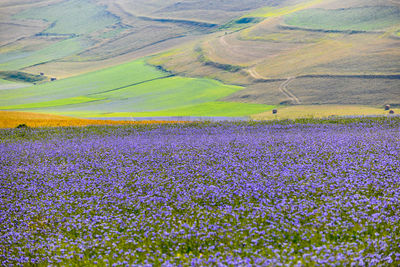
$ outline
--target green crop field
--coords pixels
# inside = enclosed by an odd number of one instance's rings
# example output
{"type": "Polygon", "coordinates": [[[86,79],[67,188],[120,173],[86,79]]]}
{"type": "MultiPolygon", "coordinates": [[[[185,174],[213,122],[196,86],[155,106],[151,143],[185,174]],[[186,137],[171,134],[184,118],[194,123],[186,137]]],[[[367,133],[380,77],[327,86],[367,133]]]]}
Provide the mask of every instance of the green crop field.
{"type": "Polygon", "coordinates": [[[72,55],[77,52],[81,51],[83,49],[87,46],[87,42],[79,38],[72,38],[55,43],[47,46],[39,50],[31,52],[20,53],[18,58],[15,57],[15,52],[5,53],[1,56],[0,70],[16,70],[28,67],[34,65],[55,60],[72,55]]]}
{"type": "Polygon", "coordinates": [[[3,90],[0,94],[0,106],[8,105],[34,103],[61,99],[93,94],[99,93],[118,88],[162,77],[168,76],[168,74],[147,65],[142,61],[136,61],[120,65],[102,70],[81,75],[66,79],[18,90],[3,90]]]}
{"type": "Polygon", "coordinates": [[[14,18],[19,19],[37,19],[44,20],[50,23],[50,26],[42,34],[58,34],[75,35],[94,32],[95,31],[100,30],[119,22],[119,19],[115,16],[107,12],[105,8],[95,4],[87,0],[71,0],[48,6],[37,8],[32,8],[16,15],[14,18]]]}
{"type": "Polygon", "coordinates": [[[148,65],[142,59],[133,62],[102,70],[58,81],[45,83],[27,88],[4,90],[0,90],[0,110],[26,110],[89,117],[116,116],[121,116],[121,113],[129,113],[129,116],[138,116],[143,117],[156,116],[245,116],[263,112],[273,107],[266,105],[218,102],[219,100],[243,88],[239,86],[227,85],[215,80],[203,78],[190,78],[174,76],[148,65]]]}
{"type": "Polygon", "coordinates": [[[0,85],[3,85],[14,84],[14,82],[3,79],[0,79],[0,85]]]}
{"type": "MultiPolygon", "coordinates": [[[[110,107],[114,110],[149,111],[154,111],[167,109],[189,105],[199,104],[219,99],[235,92],[242,87],[225,85],[217,81],[209,79],[190,78],[178,77],[172,77],[170,78],[160,79],[121,89],[104,93],[96,94],[94,96],[114,101],[119,104],[114,107],[110,107]]],[[[105,102],[104,108],[111,105],[105,102]]]]}
{"type": "Polygon", "coordinates": [[[232,102],[213,101],[194,105],[183,106],[178,108],[167,109],[158,111],[144,112],[123,112],[105,113],[101,114],[97,113],[69,113],[65,112],[60,114],[79,116],[83,114],[86,117],[173,117],[182,116],[205,117],[244,117],[272,110],[275,106],[270,105],[252,104],[232,102]]]}
{"type": "Polygon", "coordinates": [[[8,90],[20,88],[29,87],[33,85],[29,83],[17,82],[8,80],[0,78],[0,90],[8,90]]]}
{"type": "Polygon", "coordinates": [[[372,7],[366,7],[342,9],[331,10],[317,9],[311,9],[303,10],[287,15],[284,22],[288,25],[310,29],[332,30],[339,31],[371,31],[384,29],[400,23],[400,8],[396,7],[380,6],[376,6],[372,7]]]}
{"type": "Polygon", "coordinates": [[[94,101],[102,100],[102,99],[86,97],[82,96],[84,97],[75,97],[63,99],[54,100],[42,102],[17,105],[5,106],[0,108],[7,109],[15,109],[13,110],[20,109],[31,109],[40,108],[53,107],[71,105],[83,103],[86,103],[94,101]]]}

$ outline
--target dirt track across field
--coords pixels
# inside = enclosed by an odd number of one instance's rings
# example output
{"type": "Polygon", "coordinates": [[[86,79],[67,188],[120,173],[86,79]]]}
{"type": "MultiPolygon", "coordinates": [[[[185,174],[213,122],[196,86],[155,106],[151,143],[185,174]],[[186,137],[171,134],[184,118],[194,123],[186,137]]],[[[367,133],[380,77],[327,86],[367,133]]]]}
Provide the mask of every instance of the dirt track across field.
{"type": "MultiPolygon", "coordinates": [[[[296,77],[288,77],[279,87],[280,92],[284,94],[286,96],[291,99],[294,104],[301,104],[301,102],[299,98],[291,92],[289,91],[287,87],[296,77]]],[[[268,80],[268,78],[261,75],[254,69],[256,68],[250,68],[249,70],[248,68],[248,72],[254,79],[263,80],[268,80]]]]}
{"type": "Polygon", "coordinates": [[[301,102],[293,93],[289,91],[287,87],[296,77],[289,77],[287,80],[280,85],[279,90],[284,94],[291,99],[292,99],[293,103],[297,104],[301,104],[301,102]]]}

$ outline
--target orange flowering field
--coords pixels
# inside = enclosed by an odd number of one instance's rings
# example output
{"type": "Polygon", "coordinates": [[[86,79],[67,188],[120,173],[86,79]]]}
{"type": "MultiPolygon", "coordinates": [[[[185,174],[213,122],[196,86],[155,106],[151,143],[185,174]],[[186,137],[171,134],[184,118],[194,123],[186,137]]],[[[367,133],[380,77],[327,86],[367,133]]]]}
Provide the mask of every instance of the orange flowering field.
{"type": "Polygon", "coordinates": [[[14,128],[21,124],[25,124],[29,127],[60,127],[77,126],[100,125],[113,125],[136,124],[143,124],[166,123],[176,123],[176,121],[123,121],[103,120],[85,119],[75,118],[64,116],[46,114],[26,112],[6,111],[0,111],[0,128],[14,128]]]}

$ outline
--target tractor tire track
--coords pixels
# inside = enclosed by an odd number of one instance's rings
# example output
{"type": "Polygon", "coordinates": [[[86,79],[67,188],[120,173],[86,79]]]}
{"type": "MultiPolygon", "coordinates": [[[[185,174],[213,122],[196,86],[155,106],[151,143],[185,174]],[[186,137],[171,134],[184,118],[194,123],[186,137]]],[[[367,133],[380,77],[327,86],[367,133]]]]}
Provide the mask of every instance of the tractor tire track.
{"type": "Polygon", "coordinates": [[[251,68],[247,71],[250,75],[250,76],[257,80],[265,80],[265,77],[262,76],[256,72],[255,68],[251,68]]]}
{"type": "MultiPolygon", "coordinates": [[[[290,91],[287,87],[296,77],[288,77],[279,87],[279,91],[283,94],[290,99],[291,99],[294,104],[301,104],[301,102],[299,98],[290,91]]],[[[269,80],[268,78],[261,75],[256,71],[254,67],[247,70],[247,71],[254,79],[259,80],[269,80]]]]}
{"type": "Polygon", "coordinates": [[[279,90],[288,97],[296,104],[301,104],[301,102],[298,97],[296,97],[293,93],[289,91],[287,87],[296,77],[289,77],[287,80],[280,85],[279,90]]]}

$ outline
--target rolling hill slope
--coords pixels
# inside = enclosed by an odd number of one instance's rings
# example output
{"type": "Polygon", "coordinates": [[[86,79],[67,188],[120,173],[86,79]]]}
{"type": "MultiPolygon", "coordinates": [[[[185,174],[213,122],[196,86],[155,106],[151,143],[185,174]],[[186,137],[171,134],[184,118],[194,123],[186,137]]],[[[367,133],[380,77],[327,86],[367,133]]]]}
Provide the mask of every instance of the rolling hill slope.
{"type": "Polygon", "coordinates": [[[238,86],[226,85],[212,79],[179,77],[147,65],[143,60],[139,60],[105,69],[61,80],[18,89],[0,90],[0,110],[20,110],[71,115],[82,117],[118,117],[179,116],[184,115],[207,116],[245,116],[269,110],[273,106],[263,105],[218,102],[219,99],[227,96],[243,88],[238,86]]]}
{"type": "Polygon", "coordinates": [[[24,70],[31,73],[38,73],[43,72],[51,76],[63,78],[119,64],[170,48],[187,40],[191,40],[216,30],[219,25],[260,6],[267,2],[274,5],[279,1],[273,0],[251,0],[245,5],[240,1],[198,1],[187,6],[176,0],[166,1],[86,0],[43,0],[39,1],[21,0],[16,2],[8,1],[0,4],[0,14],[4,15],[0,19],[1,32],[0,37],[0,70],[24,70]],[[213,13],[219,16],[210,16],[209,5],[214,7],[213,13]],[[51,51],[54,47],[58,49],[59,53],[54,55],[51,51]]]}
{"type": "Polygon", "coordinates": [[[284,22],[288,25],[308,30],[315,30],[337,32],[345,31],[364,32],[382,30],[389,27],[399,22],[400,8],[396,6],[367,6],[363,7],[358,7],[343,9],[308,9],[293,13],[285,17],[284,22]]]}
{"type": "Polygon", "coordinates": [[[173,51],[155,56],[149,61],[169,70],[191,76],[209,76],[227,82],[239,84],[247,88],[225,98],[225,100],[252,103],[275,104],[345,104],[382,106],[387,103],[400,104],[400,59],[399,38],[395,35],[400,27],[400,6],[392,1],[375,2],[371,1],[325,1],[303,1],[289,5],[262,8],[241,18],[258,18],[263,20],[238,30],[234,25],[233,30],[226,29],[191,45],[187,45],[173,51]],[[284,84],[289,78],[291,83],[284,84]]]}
{"type": "Polygon", "coordinates": [[[0,83],[0,110],[25,110],[86,117],[177,116],[248,116],[265,112],[279,105],[348,105],[378,107],[387,104],[400,105],[400,4],[395,1],[349,0],[297,0],[199,1],[153,0],[149,1],[107,0],[43,0],[39,1],[19,0],[15,2],[0,3],[0,27],[0,71],[18,71],[60,78],[55,82],[40,81],[35,85],[0,83]]]}

